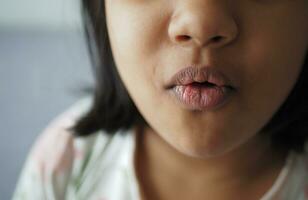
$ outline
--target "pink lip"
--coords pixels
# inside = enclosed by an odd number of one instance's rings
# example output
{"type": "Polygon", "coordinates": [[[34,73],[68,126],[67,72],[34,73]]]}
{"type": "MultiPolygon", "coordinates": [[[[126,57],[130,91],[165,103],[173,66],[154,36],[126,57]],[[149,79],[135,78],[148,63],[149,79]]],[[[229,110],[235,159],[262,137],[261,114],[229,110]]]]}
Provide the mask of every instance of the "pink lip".
{"type": "Polygon", "coordinates": [[[203,82],[208,82],[214,84],[218,86],[226,86],[233,87],[230,80],[222,73],[215,68],[211,67],[200,67],[202,68],[196,67],[188,67],[181,70],[174,75],[169,83],[167,88],[169,89],[177,85],[187,85],[196,82],[202,83],[203,82]]]}
{"type": "Polygon", "coordinates": [[[205,86],[201,84],[188,84],[190,85],[180,86],[176,86],[171,90],[173,94],[180,103],[186,108],[193,110],[201,110],[199,111],[211,110],[219,107],[226,103],[229,98],[233,92],[234,90],[228,87],[222,86],[205,86]]]}
{"type": "Polygon", "coordinates": [[[236,90],[231,83],[231,82],[223,73],[219,72],[216,68],[210,67],[204,67],[200,68],[194,67],[187,67],[175,74],[172,78],[167,88],[167,89],[171,89],[172,95],[186,108],[194,110],[201,110],[201,111],[214,109],[225,104],[229,100],[231,95],[236,90]]]}

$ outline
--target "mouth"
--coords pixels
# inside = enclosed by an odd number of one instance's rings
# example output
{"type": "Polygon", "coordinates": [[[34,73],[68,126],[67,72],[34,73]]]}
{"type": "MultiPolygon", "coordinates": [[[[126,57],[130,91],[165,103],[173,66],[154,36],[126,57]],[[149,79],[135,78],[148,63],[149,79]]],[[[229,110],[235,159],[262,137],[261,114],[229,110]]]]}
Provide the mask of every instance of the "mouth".
{"type": "Polygon", "coordinates": [[[207,87],[212,88],[218,86],[216,84],[205,81],[206,82],[193,82],[189,84],[186,84],[191,86],[194,87],[207,87]]]}
{"type": "Polygon", "coordinates": [[[223,74],[212,68],[192,68],[190,67],[180,71],[173,76],[167,88],[175,98],[185,109],[203,111],[207,111],[215,109],[223,105],[230,100],[232,95],[236,90],[228,78],[223,74]]]}

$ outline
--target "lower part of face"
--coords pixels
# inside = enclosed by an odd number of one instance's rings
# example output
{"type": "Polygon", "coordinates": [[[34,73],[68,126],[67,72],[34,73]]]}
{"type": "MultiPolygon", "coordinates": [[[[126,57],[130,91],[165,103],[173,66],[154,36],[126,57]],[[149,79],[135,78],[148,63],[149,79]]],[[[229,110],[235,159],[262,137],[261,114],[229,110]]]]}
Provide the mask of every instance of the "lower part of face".
{"type": "Polygon", "coordinates": [[[153,130],[172,146],[181,152],[191,156],[204,157],[220,155],[232,150],[246,143],[257,135],[260,130],[270,119],[287,97],[297,80],[307,52],[308,38],[308,4],[306,0],[282,1],[273,0],[263,1],[254,0],[226,1],[194,0],[157,0],[153,1],[137,0],[105,0],[108,32],[114,58],[120,75],[131,97],[139,110],[153,130]],[[225,103],[212,109],[201,110],[184,107],[179,102],[166,87],[166,83],[179,71],[194,64],[200,66],[206,65],[217,69],[231,80],[234,91],[227,99],[225,103]],[[212,38],[218,35],[226,39],[214,44],[212,38]]]}

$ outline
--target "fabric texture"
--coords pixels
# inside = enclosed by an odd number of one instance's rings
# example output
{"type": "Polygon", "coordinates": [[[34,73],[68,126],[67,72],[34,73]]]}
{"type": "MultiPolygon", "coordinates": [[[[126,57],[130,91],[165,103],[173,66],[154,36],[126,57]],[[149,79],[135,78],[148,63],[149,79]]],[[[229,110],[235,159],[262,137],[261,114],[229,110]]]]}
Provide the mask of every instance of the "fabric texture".
{"type": "MultiPolygon", "coordinates": [[[[81,115],[86,112],[92,102],[91,98],[87,97],[78,102],[69,109],[50,124],[37,139],[30,152],[27,158],[18,182],[13,196],[13,200],[140,200],[139,189],[133,162],[136,142],[136,132],[132,130],[125,131],[120,131],[113,135],[109,135],[101,131],[87,137],[79,138],[74,138],[72,133],[68,128],[72,126],[81,115]]],[[[285,165],[272,187],[260,200],[308,200],[308,154],[297,154],[291,151],[285,165]]]]}

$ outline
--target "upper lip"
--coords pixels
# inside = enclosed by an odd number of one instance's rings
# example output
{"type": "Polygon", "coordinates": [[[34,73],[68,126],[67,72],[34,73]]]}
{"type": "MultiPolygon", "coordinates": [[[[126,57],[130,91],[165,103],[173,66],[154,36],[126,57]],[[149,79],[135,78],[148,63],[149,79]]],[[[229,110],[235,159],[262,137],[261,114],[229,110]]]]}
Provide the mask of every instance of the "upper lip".
{"type": "Polygon", "coordinates": [[[234,88],[231,82],[226,75],[219,71],[215,68],[211,67],[194,67],[190,66],[192,67],[187,67],[177,72],[170,80],[167,86],[168,90],[169,89],[175,86],[186,85],[196,82],[201,83],[207,82],[216,85],[220,87],[227,87],[234,88]]]}

